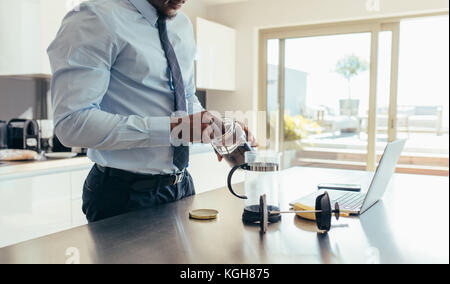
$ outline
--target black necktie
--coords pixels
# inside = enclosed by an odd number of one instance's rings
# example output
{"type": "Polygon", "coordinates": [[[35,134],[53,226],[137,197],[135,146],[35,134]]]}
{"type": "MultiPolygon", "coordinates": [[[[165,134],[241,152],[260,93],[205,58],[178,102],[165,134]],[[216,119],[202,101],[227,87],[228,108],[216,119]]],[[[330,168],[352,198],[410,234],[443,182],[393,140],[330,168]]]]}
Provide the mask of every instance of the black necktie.
{"type": "MultiPolygon", "coordinates": [[[[174,90],[175,111],[187,111],[186,102],[185,89],[182,74],[180,68],[174,49],[169,40],[167,31],[166,18],[165,16],[160,16],[158,19],[158,28],[161,42],[171,71],[172,78],[172,82],[174,90]]],[[[183,170],[187,165],[189,161],[189,147],[185,146],[174,147],[173,163],[179,170],[183,170]]]]}

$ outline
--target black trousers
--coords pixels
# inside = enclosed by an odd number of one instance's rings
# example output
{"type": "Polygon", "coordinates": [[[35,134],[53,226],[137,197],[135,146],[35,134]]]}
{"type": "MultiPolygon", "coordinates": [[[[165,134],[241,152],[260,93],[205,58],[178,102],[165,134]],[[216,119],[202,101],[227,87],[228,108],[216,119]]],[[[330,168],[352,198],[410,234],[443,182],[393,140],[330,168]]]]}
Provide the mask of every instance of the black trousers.
{"type": "Polygon", "coordinates": [[[89,174],[84,184],[82,200],[83,200],[82,209],[89,223],[94,222],[129,212],[135,211],[166,203],[173,202],[196,194],[191,175],[186,171],[183,180],[176,185],[166,186],[156,186],[144,192],[140,192],[135,191],[131,188],[132,182],[124,180],[118,177],[109,175],[102,172],[94,165],[89,174]]]}

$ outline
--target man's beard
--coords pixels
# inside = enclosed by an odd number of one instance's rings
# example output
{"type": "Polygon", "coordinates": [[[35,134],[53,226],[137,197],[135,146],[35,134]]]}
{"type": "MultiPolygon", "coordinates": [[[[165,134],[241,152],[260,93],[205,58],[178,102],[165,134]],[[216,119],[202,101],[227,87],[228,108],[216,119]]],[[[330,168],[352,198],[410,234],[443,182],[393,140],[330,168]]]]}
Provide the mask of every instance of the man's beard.
{"type": "Polygon", "coordinates": [[[150,2],[153,2],[149,0],[147,1],[154,6],[157,10],[159,15],[161,15],[165,16],[169,20],[174,18],[178,15],[177,14],[176,12],[172,14],[168,14],[168,8],[170,8],[169,4],[174,2],[176,3],[179,1],[173,0],[164,0],[162,4],[162,7],[158,5],[154,5],[150,2]]]}

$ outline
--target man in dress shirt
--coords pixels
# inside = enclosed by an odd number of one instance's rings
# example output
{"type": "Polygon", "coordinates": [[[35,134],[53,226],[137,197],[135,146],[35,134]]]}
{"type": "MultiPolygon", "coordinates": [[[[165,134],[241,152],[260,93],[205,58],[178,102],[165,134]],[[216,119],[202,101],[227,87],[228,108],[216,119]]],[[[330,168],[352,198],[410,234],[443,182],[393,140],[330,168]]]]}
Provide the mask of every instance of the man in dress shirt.
{"type": "Polygon", "coordinates": [[[187,0],[93,0],[82,4],[66,16],[56,37],[48,49],[53,75],[51,87],[54,111],[55,133],[64,145],[89,148],[88,157],[96,163],[86,180],[83,191],[83,211],[90,223],[124,213],[178,200],[196,194],[192,179],[186,169],[189,155],[189,148],[179,144],[174,146],[174,141],[181,137],[171,134],[171,130],[181,125],[181,120],[175,119],[173,114],[187,111],[191,137],[193,133],[193,115],[201,116],[201,133],[209,129],[201,142],[208,143],[208,137],[213,135],[209,126],[219,124],[220,120],[204,110],[195,95],[194,70],[194,59],[196,51],[192,24],[186,15],[179,10],[187,0]]]}

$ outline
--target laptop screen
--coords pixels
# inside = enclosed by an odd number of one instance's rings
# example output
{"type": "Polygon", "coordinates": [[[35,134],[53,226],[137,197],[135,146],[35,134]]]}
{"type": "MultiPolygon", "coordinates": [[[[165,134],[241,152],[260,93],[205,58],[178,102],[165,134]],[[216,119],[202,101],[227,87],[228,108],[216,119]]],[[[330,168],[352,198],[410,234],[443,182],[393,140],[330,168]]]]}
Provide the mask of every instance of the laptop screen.
{"type": "Polygon", "coordinates": [[[395,171],[397,164],[406,142],[406,140],[398,140],[388,144],[382,157],[371,184],[361,209],[361,213],[363,213],[373,206],[376,202],[382,198],[395,171]]]}

